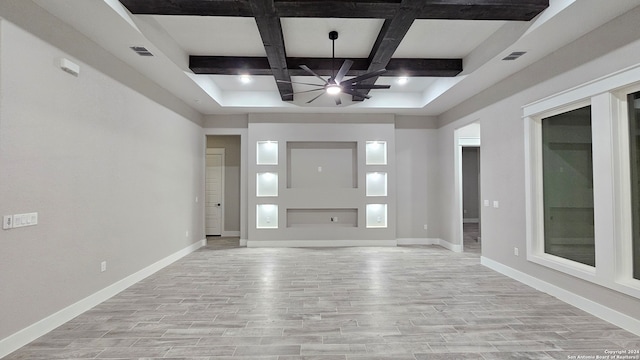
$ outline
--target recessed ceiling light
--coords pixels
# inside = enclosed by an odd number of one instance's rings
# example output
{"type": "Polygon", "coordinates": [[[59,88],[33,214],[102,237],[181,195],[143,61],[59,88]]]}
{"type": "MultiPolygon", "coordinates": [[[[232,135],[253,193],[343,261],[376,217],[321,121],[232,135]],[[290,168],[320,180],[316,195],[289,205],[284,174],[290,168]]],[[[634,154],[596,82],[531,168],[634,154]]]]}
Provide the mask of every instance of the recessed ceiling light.
{"type": "Polygon", "coordinates": [[[250,76],[245,74],[240,76],[240,80],[243,84],[247,84],[251,82],[252,80],[250,76]]]}
{"type": "Polygon", "coordinates": [[[403,77],[399,77],[397,80],[397,84],[402,85],[406,84],[408,81],[409,80],[408,77],[404,76],[403,77]]]}

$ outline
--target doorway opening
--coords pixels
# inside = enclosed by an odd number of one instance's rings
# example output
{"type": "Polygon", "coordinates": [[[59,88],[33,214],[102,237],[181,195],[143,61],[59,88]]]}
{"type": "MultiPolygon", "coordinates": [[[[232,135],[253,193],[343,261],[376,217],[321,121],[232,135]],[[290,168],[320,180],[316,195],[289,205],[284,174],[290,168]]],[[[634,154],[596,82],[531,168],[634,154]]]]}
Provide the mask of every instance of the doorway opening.
{"type": "Polygon", "coordinates": [[[456,217],[458,220],[457,239],[463,251],[481,253],[481,209],[480,144],[480,124],[476,122],[455,130],[456,151],[455,153],[456,185],[457,212],[456,217]]]}
{"type": "Polygon", "coordinates": [[[463,207],[463,247],[465,251],[480,252],[480,213],[481,209],[480,204],[480,147],[466,146],[462,148],[462,189],[463,207]]]}
{"type": "Polygon", "coordinates": [[[241,135],[206,135],[205,184],[205,233],[208,237],[223,238],[240,236],[241,210],[241,135]]]}

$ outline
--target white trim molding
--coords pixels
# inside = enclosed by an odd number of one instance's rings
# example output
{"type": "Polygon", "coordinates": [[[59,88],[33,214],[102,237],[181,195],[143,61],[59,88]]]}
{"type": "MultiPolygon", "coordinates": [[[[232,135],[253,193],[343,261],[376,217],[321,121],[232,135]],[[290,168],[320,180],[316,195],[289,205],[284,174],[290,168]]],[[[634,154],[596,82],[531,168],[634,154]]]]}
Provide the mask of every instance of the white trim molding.
{"type": "Polygon", "coordinates": [[[495,271],[557,298],[562,301],[567,303],[593,315],[639,336],[640,336],[640,320],[634,318],[588,299],[552,284],[507,266],[485,257],[481,257],[481,264],[495,271]]]}
{"type": "Polygon", "coordinates": [[[240,235],[240,231],[227,231],[223,230],[221,236],[224,237],[239,237],[240,235]]]}
{"type": "Polygon", "coordinates": [[[206,245],[206,238],[195,243],[150,265],[143,269],[109,286],[23,329],[1,340],[0,341],[0,358],[1,358],[13,352],[62,325],[116,295],[122,291],[182,258],[206,245]]]}
{"type": "Polygon", "coordinates": [[[367,247],[377,246],[384,247],[393,247],[397,246],[397,241],[395,240],[247,240],[246,247],[356,247],[360,246],[367,247]]]}
{"type": "Polygon", "coordinates": [[[463,246],[461,245],[453,244],[449,242],[442,239],[436,238],[401,238],[397,239],[398,246],[405,245],[437,245],[447,249],[451,251],[459,253],[459,252],[463,252],[463,246]]]}

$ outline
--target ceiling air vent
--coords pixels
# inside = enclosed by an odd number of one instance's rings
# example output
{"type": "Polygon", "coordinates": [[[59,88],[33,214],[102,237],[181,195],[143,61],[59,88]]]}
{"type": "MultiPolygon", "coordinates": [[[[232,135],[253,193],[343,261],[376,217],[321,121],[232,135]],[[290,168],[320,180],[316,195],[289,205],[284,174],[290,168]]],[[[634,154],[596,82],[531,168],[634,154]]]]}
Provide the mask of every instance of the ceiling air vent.
{"type": "Polygon", "coordinates": [[[144,47],[140,46],[133,46],[131,47],[130,47],[134,52],[141,56],[155,56],[144,47]]]}
{"type": "Polygon", "coordinates": [[[513,52],[501,60],[511,61],[509,60],[515,60],[517,59],[526,53],[527,52],[521,51],[515,51],[517,52],[513,52]]]}

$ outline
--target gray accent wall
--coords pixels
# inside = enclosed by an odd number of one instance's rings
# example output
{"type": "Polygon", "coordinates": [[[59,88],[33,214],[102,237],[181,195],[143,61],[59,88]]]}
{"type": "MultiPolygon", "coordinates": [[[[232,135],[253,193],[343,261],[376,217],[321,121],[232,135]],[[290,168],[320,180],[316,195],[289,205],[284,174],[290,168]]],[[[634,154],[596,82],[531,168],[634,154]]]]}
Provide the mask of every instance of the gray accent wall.
{"type": "MultiPolygon", "coordinates": [[[[332,240],[396,240],[396,205],[395,142],[393,116],[384,115],[249,114],[248,153],[248,228],[250,241],[273,240],[326,240],[328,246],[332,240]],[[323,227],[321,231],[311,231],[306,227],[286,226],[287,209],[357,209],[357,227],[346,227],[338,223],[323,227]],[[326,171],[345,172],[349,174],[334,174],[348,183],[355,175],[357,187],[343,187],[342,182],[332,187],[310,186],[316,183],[305,176],[304,187],[287,187],[287,174],[295,174],[299,171],[318,171],[317,167],[324,164],[326,171]],[[388,193],[386,197],[365,197],[365,180],[366,172],[382,171],[387,173],[388,193]],[[256,197],[256,174],[262,172],[278,172],[279,192],[277,197],[256,197]],[[256,227],[256,208],[257,204],[274,204],[278,206],[278,221],[277,228],[261,229],[256,227]],[[386,141],[387,151],[387,165],[365,165],[365,149],[366,141],[386,141]],[[366,204],[387,204],[387,226],[383,228],[366,228],[366,204]],[[256,155],[258,141],[277,141],[278,165],[258,165],[256,155]],[[287,143],[295,142],[297,151],[295,162],[289,163],[287,157],[287,143]],[[348,158],[337,161],[339,167],[333,168],[332,158],[337,151],[348,158]],[[306,162],[315,162],[310,169],[286,168],[293,165],[299,166],[306,162]],[[356,167],[352,168],[353,154],[350,145],[356,143],[356,167]]],[[[318,216],[326,216],[325,211],[318,211],[318,216]]]]}
{"type": "MultiPolygon", "coordinates": [[[[154,101],[41,38],[54,37],[74,50],[77,43],[83,47],[82,53],[94,52],[101,55],[99,64],[124,77],[131,71],[116,59],[53,17],[42,13],[30,1],[0,3],[0,6],[0,83],[0,215],[38,212],[38,225],[0,231],[0,340],[5,338],[203,239],[203,201],[203,189],[204,137],[196,116],[190,119],[154,101]],[[80,75],[76,77],[62,71],[57,64],[62,56],[80,64],[80,75]],[[28,32],[6,20],[14,17],[28,32]],[[101,272],[101,261],[107,261],[107,271],[101,272]],[[29,15],[32,26],[24,18],[29,15]]],[[[167,93],[146,79],[138,90],[148,89],[166,100],[167,93]]],[[[180,101],[174,98],[166,101],[180,107],[180,101]]]]}
{"type": "Polygon", "coordinates": [[[437,130],[418,128],[399,128],[396,122],[396,154],[397,188],[397,238],[416,239],[431,238],[436,240],[439,236],[440,226],[438,192],[437,188],[438,180],[439,151],[438,146],[437,130]],[[423,228],[427,224],[427,231],[423,228]]]}

